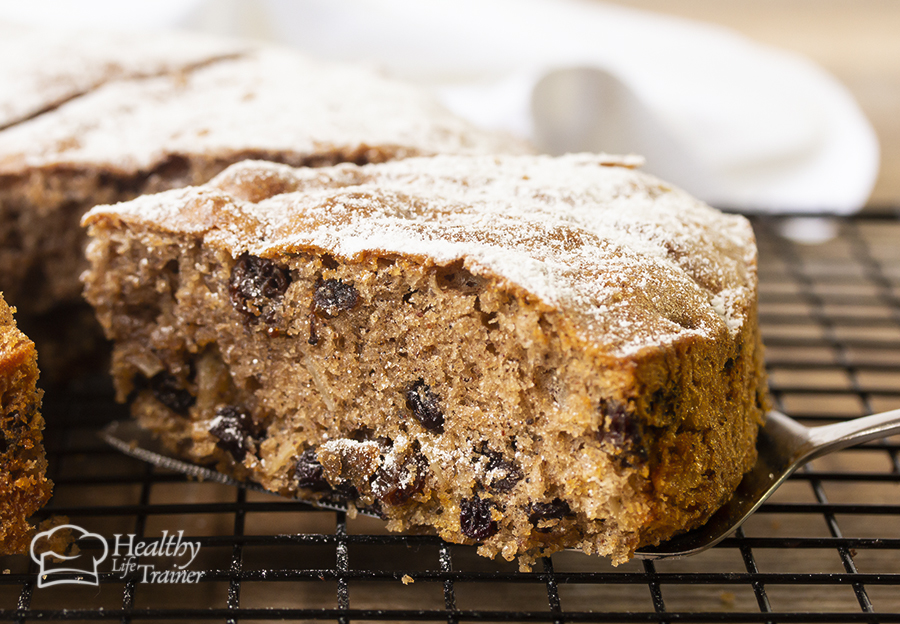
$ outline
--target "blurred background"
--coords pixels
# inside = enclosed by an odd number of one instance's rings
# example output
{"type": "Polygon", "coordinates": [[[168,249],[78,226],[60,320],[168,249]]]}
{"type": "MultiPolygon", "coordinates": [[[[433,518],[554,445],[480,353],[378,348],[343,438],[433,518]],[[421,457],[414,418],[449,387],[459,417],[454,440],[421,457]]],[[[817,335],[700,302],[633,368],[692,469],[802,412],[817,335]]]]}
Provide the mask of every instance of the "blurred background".
{"type": "Polygon", "coordinates": [[[805,55],[830,72],[847,87],[873,125],[881,145],[881,166],[870,199],[872,205],[900,205],[900,35],[900,3],[893,0],[612,0],[615,4],[704,21],[725,26],[761,42],[805,55]]]}
{"type": "Polygon", "coordinates": [[[40,24],[146,30],[177,28],[286,44],[321,58],[363,63],[432,89],[447,107],[475,122],[531,138],[542,152],[595,151],[638,153],[647,157],[646,169],[716,205],[745,212],[855,212],[863,207],[900,205],[900,3],[893,0],[433,0],[426,3],[404,0],[141,0],[125,3],[108,0],[35,0],[28,3],[0,0],[0,19],[40,24]]]}

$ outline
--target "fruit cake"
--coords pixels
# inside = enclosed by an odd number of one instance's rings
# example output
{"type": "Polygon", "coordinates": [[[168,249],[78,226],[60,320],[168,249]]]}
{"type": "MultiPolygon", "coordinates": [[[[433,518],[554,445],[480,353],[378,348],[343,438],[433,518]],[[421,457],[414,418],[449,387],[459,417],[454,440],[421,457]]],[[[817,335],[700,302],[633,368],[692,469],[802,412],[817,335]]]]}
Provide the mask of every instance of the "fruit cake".
{"type": "Polygon", "coordinates": [[[0,64],[0,289],[22,315],[45,311],[62,302],[80,301],[79,273],[86,267],[83,257],[84,236],[78,222],[88,208],[167,189],[206,182],[229,164],[253,157],[307,167],[344,162],[375,162],[414,155],[527,150],[524,146],[506,137],[479,130],[443,110],[426,92],[359,67],[313,61],[291,50],[186,34],[129,34],[0,26],[0,54],[16,61],[0,64]]]}
{"type": "Polygon", "coordinates": [[[17,329],[12,310],[0,294],[0,555],[26,553],[34,531],[28,520],[50,497],[52,484],[46,477],[47,464],[42,443],[43,418],[40,413],[42,392],[36,385],[39,374],[34,343],[17,329]]]}
{"type": "Polygon", "coordinates": [[[249,161],[229,168],[205,186],[175,190],[89,211],[84,220],[91,233],[84,291],[114,347],[113,372],[119,400],[129,400],[133,415],[178,455],[284,495],[341,499],[385,518],[391,530],[429,530],[452,542],[478,544],[481,555],[518,558],[524,568],[540,556],[569,546],[624,562],[642,545],[653,544],[703,523],[730,495],[755,460],[755,440],[767,400],[757,315],[756,246],[750,224],[741,216],[723,214],[638,169],[639,160],[599,155],[562,156],[439,156],[368,165],[301,169],[249,161]]]}

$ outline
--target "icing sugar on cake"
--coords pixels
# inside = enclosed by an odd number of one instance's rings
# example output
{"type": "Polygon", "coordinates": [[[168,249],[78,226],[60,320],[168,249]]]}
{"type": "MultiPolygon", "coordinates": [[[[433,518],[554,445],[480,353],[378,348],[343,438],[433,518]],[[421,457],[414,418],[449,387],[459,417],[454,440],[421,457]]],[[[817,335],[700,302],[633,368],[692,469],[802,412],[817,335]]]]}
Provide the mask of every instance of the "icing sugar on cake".
{"type": "Polygon", "coordinates": [[[484,153],[527,148],[504,136],[483,132],[447,112],[424,91],[355,66],[311,60],[292,50],[255,46],[226,54],[214,48],[205,58],[196,53],[188,55],[178,64],[163,60],[147,68],[136,67],[126,76],[123,70],[106,77],[91,76],[98,83],[45,114],[13,124],[3,132],[0,174],[36,167],[88,165],[124,174],[150,169],[171,154],[233,160],[242,152],[276,155],[297,166],[306,158],[319,155],[326,160],[336,151],[353,151],[359,160],[385,160],[389,157],[443,153],[484,153]],[[373,158],[364,158],[369,149],[373,158]]]}
{"type": "MultiPolygon", "coordinates": [[[[297,170],[271,163],[249,162],[234,167],[211,183],[209,189],[175,192],[180,202],[167,195],[143,198],[112,213],[145,219],[163,227],[208,229],[206,241],[223,245],[235,256],[245,252],[266,257],[314,248],[348,260],[375,253],[414,255],[440,265],[462,260],[469,271],[497,275],[551,307],[561,308],[578,316],[585,336],[603,336],[606,346],[621,354],[672,341],[687,333],[714,335],[725,328],[733,333],[745,320],[751,296],[756,252],[750,225],[741,217],[725,215],[653,177],[635,170],[641,159],[593,155],[572,155],[564,157],[442,157],[393,162],[376,168],[337,167],[326,172],[297,170]],[[278,194],[241,196],[271,186],[278,194]],[[194,212],[206,201],[210,209],[194,212]]],[[[94,213],[109,214],[103,207],[94,213]]]]}
{"type": "Polygon", "coordinates": [[[244,42],[220,38],[165,32],[144,36],[103,31],[75,30],[70,28],[34,27],[0,21],[0,58],[16,60],[0,64],[0,85],[15,85],[14,97],[0,97],[0,129],[28,120],[112,81],[186,72],[195,67],[245,53],[252,47],[244,42]]]}

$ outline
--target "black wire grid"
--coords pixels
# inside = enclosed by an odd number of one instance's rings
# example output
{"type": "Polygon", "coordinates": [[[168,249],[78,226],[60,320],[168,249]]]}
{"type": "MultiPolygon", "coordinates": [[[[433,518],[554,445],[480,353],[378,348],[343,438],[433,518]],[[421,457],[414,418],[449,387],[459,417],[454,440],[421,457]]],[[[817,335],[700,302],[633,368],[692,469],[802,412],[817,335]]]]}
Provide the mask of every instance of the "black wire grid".
{"type": "MultiPolygon", "coordinates": [[[[94,432],[111,419],[127,417],[105,388],[45,397],[47,447],[56,494],[43,515],[59,515],[102,536],[134,533],[149,540],[180,530],[203,546],[189,568],[203,573],[195,584],[151,584],[106,570],[97,587],[66,585],[36,588],[36,567],[27,556],[0,558],[0,620],[237,621],[305,620],[350,621],[827,622],[900,622],[900,436],[839,452],[816,461],[795,475],[736,533],[708,552],[684,560],[634,561],[614,568],[604,559],[566,551],[545,559],[530,573],[519,573],[516,564],[479,558],[473,548],[448,544],[434,537],[390,534],[378,520],[311,508],[301,503],[209,482],[195,482],[119,454],[99,441],[94,432]]],[[[799,222],[781,216],[754,219],[760,250],[760,311],[775,406],[807,424],[821,424],[900,407],[900,220],[886,211],[862,217],[800,222],[798,230],[810,231],[810,226],[837,227],[838,237],[819,244],[799,244],[781,235],[799,222]]]]}

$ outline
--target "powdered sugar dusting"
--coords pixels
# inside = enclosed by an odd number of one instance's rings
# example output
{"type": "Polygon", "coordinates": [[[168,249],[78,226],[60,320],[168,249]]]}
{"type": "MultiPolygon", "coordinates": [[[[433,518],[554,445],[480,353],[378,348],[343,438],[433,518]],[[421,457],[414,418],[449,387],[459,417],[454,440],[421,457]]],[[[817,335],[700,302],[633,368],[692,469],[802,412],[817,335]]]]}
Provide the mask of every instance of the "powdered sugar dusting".
{"type": "MultiPolygon", "coordinates": [[[[32,168],[57,166],[102,168],[124,175],[148,171],[171,155],[210,160],[235,161],[250,153],[304,165],[309,158],[329,159],[335,153],[363,157],[371,150],[382,155],[380,159],[440,153],[484,153],[526,151],[523,146],[507,137],[479,130],[444,110],[424,91],[351,65],[316,62],[291,50],[259,46],[186,71],[164,58],[133,75],[114,73],[115,78],[90,75],[72,87],[97,81],[100,85],[48,113],[3,130],[0,171],[12,174],[32,168]],[[151,68],[163,73],[153,76],[151,68]]],[[[188,49],[181,64],[203,56],[188,49]]],[[[113,63],[116,51],[111,45],[105,52],[113,63]]]]}
{"type": "Polygon", "coordinates": [[[723,214],[614,157],[599,155],[571,155],[563,157],[497,156],[420,158],[363,167],[349,165],[313,170],[292,169],[267,163],[243,163],[230,168],[206,187],[156,200],[152,200],[92,210],[86,221],[115,217],[146,222],[168,229],[182,218],[204,223],[206,243],[225,247],[235,256],[245,251],[267,257],[308,250],[324,251],[350,261],[371,254],[404,255],[442,266],[459,260],[473,273],[496,278],[508,287],[523,292],[548,308],[561,310],[573,319],[577,332],[601,348],[620,355],[663,344],[689,334],[712,337],[738,329],[746,319],[756,291],[755,246],[749,223],[741,217],[723,214]],[[214,197],[222,204],[213,211],[188,211],[188,204],[214,197]],[[274,195],[259,191],[266,188],[278,188],[274,195]]]}
{"type": "Polygon", "coordinates": [[[176,74],[192,66],[244,52],[250,48],[248,44],[227,39],[160,31],[148,36],[66,28],[36,27],[0,23],[0,58],[15,60],[0,64],[0,87],[4,97],[0,97],[0,128],[13,124],[111,81],[167,74],[176,74]]]}

